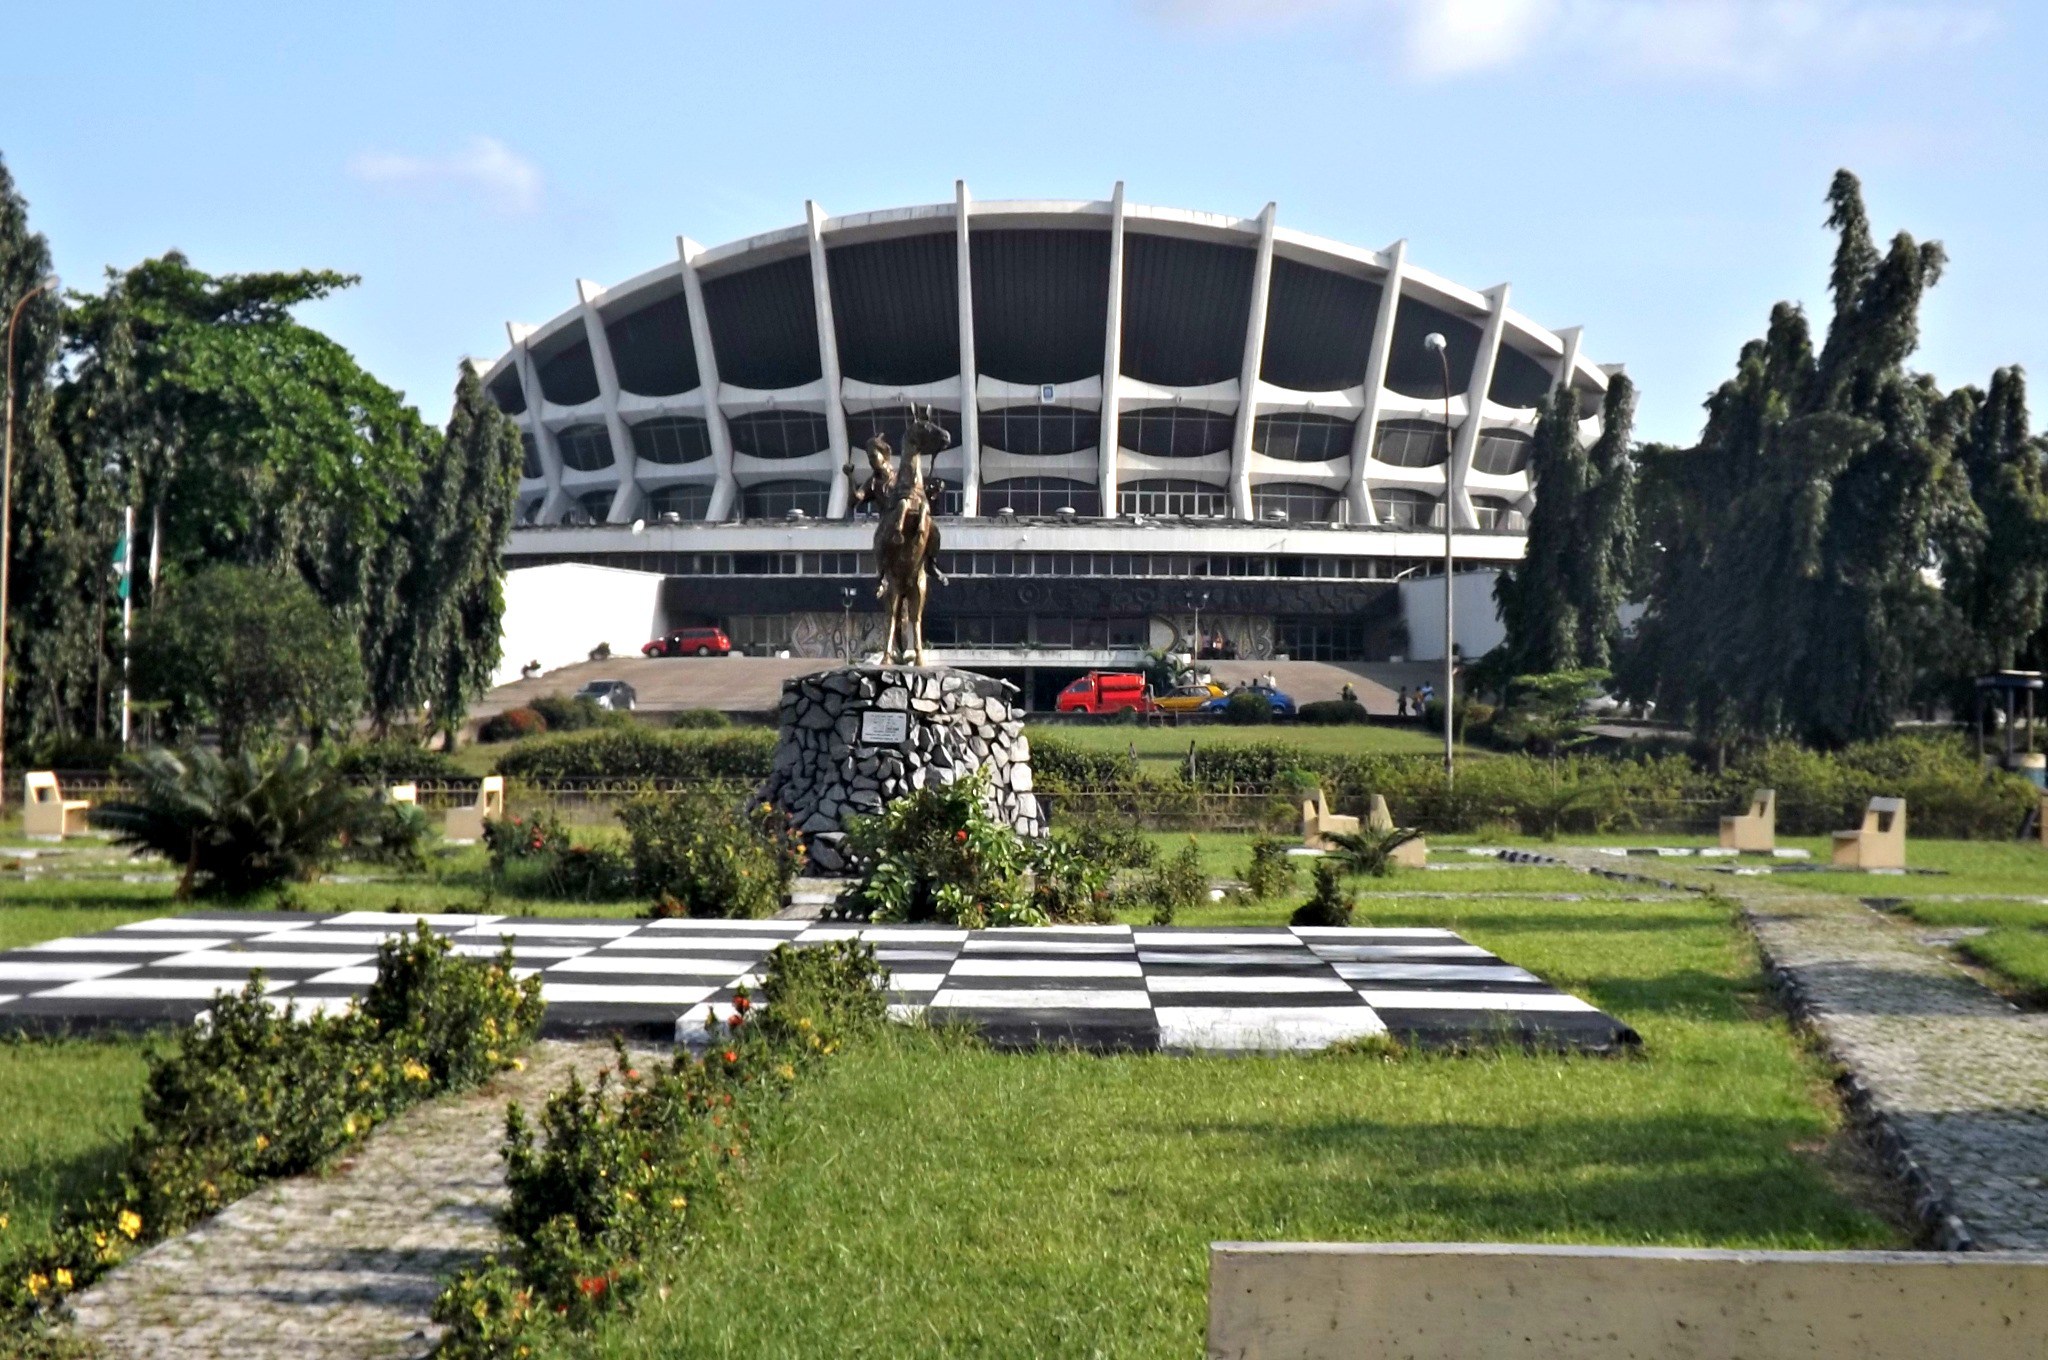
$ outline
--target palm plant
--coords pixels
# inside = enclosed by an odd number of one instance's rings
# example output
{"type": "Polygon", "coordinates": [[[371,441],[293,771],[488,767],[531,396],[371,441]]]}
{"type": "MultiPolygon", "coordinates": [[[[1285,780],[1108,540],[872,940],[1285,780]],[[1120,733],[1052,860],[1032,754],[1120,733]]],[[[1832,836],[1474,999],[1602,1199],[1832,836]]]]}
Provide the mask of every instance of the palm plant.
{"type": "Polygon", "coordinates": [[[93,810],[93,822],[113,832],[117,844],[137,851],[158,853],[184,867],[177,895],[244,896],[285,881],[310,881],[334,857],[344,837],[362,827],[367,801],[338,774],[330,760],[297,745],[246,750],[229,758],[201,748],[180,754],[159,750],[142,753],[125,764],[125,779],[133,795],[93,810]]]}
{"type": "Polygon", "coordinates": [[[1324,832],[1324,838],[1334,847],[1330,855],[1343,865],[1347,874],[1384,877],[1392,870],[1394,853],[1402,846],[1422,836],[1420,828],[1406,827],[1377,830],[1368,827],[1357,832],[1324,832]]]}

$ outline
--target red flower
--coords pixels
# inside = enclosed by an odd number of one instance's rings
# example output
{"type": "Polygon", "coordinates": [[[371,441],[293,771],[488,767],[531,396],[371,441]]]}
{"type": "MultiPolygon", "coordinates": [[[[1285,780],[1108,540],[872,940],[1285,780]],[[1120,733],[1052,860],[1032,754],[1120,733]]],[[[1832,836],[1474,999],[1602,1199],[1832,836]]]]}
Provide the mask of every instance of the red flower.
{"type": "Polygon", "coordinates": [[[732,1050],[728,1049],[723,1051],[722,1056],[725,1062],[730,1063],[737,1062],[736,1053],[732,1050]]]}
{"type": "Polygon", "coordinates": [[[743,993],[736,996],[733,1000],[734,1011],[744,1014],[752,1004],[748,996],[743,993]]]}
{"type": "Polygon", "coordinates": [[[596,1299],[604,1294],[610,1282],[608,1277],[603,1275],[579,1277],[577,1281],[578,1290],[587,1298],[596,1299]]]}
{"type": "Polygon", "coordinates": [[[956,843],[964,843],[969,838],[966,829],[956,830],[955,837],[956,843]]]}

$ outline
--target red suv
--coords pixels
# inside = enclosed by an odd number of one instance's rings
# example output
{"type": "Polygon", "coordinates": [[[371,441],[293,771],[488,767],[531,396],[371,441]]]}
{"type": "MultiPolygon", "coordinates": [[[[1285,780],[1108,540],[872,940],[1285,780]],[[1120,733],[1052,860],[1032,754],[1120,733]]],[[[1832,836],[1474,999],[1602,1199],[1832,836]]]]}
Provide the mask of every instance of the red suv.
{"type": "Polygon", "coordinates": [[[647,643],[642,650],[644,656],[651,657],[695,655],[695,656],[726,655],[732,651],[732,645],[727,635],[718,627],[693,627],[674,630],[647,643]]]}
{"type": "Polygon", "coordinates": [[[1143,713],[1151,712],[1152,702],[1145,676],[1135,673],[1090,672],[1063,689],[1056,698],[1056,711],[1062,713],[1108,714],[1127,710],[1143,713]]]}

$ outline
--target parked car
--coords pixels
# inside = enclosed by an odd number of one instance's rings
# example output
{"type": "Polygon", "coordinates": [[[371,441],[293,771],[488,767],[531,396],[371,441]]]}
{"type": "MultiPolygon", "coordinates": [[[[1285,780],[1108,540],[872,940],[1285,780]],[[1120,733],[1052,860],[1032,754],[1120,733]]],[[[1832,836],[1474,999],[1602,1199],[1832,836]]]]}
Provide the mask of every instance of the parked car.
{"type": "Polygon", "coordinates": [[[642,650],[645,657],[657,657],[729,655],[733,649],[729,637],[718,627],[689,627],[674,630],[645,644],[642,650]]]}
{"type": "Polygon", "coordinates": [[[1154,701],[1156,709],[1176,713],[1188,713],[1196,711],[1209,700],[1227,695],[1228,691],[1222,685],[1211,682],[1204,684],[1187,684],[1178,686],[1154,701]]]}
{"type": "MultiPolygon", "coordinates": [[[[1286,693],[1270,687],[1259,685],[1232,692],[1252,693],[1263,697],[1269,703],[1272,715],[1276,717],[1293,717],[1297,713],[1294,699],[1286,693]]],[[[1225,693],[1201,703],[1196,710],[1200,713],[1215,716],[1221,716],[1231,699],[1233,693],[1225,693]]]]}
{"type": "Polygon", "coordinates": [[[632,711],[636,705],[637,695],[633,687],[624,681],[615,679],[598,679],[586,684],[576,692],[573,698],[590,701],[600,708],[617,711],[632,711]]]}
{"type": "Polygon", "coordinates": [[[1056,711],[1062,713],[1108,714],[1124,711],[1150,712],[1152,702],[1144,675],[1136,673],[1090,672],[1062,689],[1056,700],[1056,711]]]}

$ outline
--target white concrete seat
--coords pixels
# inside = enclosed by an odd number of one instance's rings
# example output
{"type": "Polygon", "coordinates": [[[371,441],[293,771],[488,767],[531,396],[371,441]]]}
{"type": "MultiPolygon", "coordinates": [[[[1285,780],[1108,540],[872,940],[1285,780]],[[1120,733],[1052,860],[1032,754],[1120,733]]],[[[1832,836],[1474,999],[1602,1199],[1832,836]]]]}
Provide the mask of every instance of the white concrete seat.
{"type": "Polygon", "coordinates": [[[1832,863],[1838,867],[1869,869],[1902,869],[1906,867],[1906,804],[1903,798],[1875,797],[1869,800],[1860,828],[1832,833],[1832,863]]]}
{"type": "Polygon", "coordinates": [[[1771,853],[1775,848],[1775,791],[1771,789],[1757,789],[1752,794],[1748,813],[1720,817],[1720,848],[1753,853],[1771,853]]]}
{"type": "Polygon", "coordinates": [[[504,783],[502,775],[489,775],[482,779],[476,802],[471,805],[451,808],[447,811],[444,824],[444,835],[449,841],[472,842],[483,839],[485,821],[500,819],[504,816],[504,783]]]}
{"type": "Polygon", "coordinates": [[[1302,834],[1304,847],[1325,850],[1333,848],[1326,836],[1332,834],[1356,834],[1360,828],[1360,820],[1356,817],[1330,813],[1324,792],[1319,788],[1312,799],[1304,800],[1302,804],[1302,834]]]}
{"type": "Polygon", "coordinates": [[[24,833],[31,838],[61,840],[67,835],[81,833],[87,829],[87,814],[91,806],[90,800],[64,799],[54,771],[31,771],[24,778],[24,833]]]}

